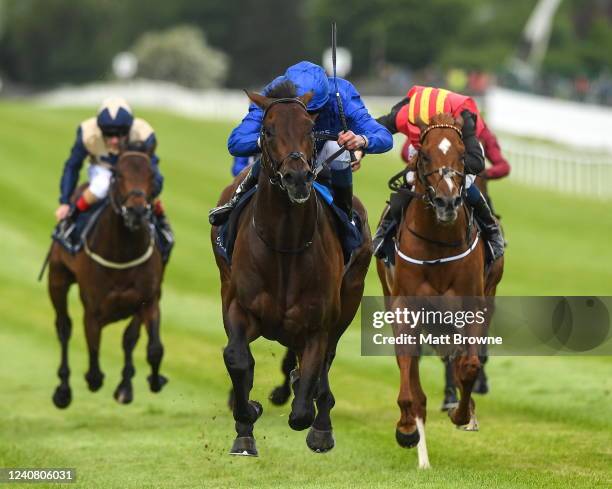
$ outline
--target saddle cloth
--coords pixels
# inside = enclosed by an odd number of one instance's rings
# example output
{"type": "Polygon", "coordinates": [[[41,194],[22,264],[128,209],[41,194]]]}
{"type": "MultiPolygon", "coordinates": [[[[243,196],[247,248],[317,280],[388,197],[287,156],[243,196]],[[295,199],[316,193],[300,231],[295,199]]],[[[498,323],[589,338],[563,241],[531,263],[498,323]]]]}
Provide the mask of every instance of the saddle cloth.
{"type": "MultiPolygon", "coordinates": [[[[107,198],[93,204],[87,211],[79,213],[73,225],[69,229],[64,229],[64,224],[60,222],[55,227],[51,236],[53,240],[57,242],[73,255],[82,249],[84,240],[89,233],[95,226],[100,216],[104,210],[110,203],[109,199],[107,198]]],[[[153,216],[150,225],[154,234],[156,244],[162,256],[164,263],[168,260],[174,242],[169,240],[161,229],[157,222],[157,218],[153,216]]]]}
{"type": "MultiPolygon", "coordinates": [[[[361,246],[363,240],[361,220],[356,212],[353,213],[354,221],[349,220],[348,216],[339,208],[333,202],[333,197],[329,188],[317,182],[313,182],[316,193],[321,197],[325,204],[331,208],[335,217],[336,228],[343,252],[345,265],[350,259],[351,255],[354,250],[361,246]]],[[[231,265],[233,251],[238,229],[238,224],[240,215],[256,191],[257,185],[245,194],[231,213],[230,217],[226,223],[220,226],[216,241],[217,253],[221,256],[231,265]]]]}

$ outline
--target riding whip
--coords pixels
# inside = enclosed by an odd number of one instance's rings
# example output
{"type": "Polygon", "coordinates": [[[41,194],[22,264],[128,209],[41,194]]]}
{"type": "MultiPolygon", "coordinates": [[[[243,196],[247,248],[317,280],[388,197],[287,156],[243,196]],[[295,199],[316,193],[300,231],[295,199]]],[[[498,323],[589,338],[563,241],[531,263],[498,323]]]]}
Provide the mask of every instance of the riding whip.
{"type": "Polygon", "coordinates": [[[42,266],[40,272],[38,276],[39,283],[42,279],[46,268],[49,262],[52,250],[53,245],[53,241],[52,241],[42,266]]]}
{"type": "MultiPolygon", "coordinates": [[[[341,125],[344,132],[348,132],[348,127],[346,119],[344,112],[342,100],[339,91],[337,82],[336,71],[336,66],[337,32],[336,22],[332,22],[332,59],[333,75],[335,87],[335,92],[339,114],[341,125]]],[[[349,151],[350,157],[350,161],[353,162],[357,161],[353,150],[349,151]]]]}

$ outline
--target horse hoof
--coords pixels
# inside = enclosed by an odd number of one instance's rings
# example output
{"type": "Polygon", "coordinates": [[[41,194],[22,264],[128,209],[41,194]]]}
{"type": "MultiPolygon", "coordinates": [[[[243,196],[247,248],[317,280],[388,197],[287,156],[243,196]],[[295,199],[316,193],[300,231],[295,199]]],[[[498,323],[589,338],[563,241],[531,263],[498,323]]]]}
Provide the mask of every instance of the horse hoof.
{"type": "Polygon", "coordinates": [[[258,457],[258,452],[256,448],[255,438],[251,436],[246,437],[237,437],[234,441],[233,445],[229,453],[231,455],[242,456],[258,457]]]}
{"type": "Polygon", "coordinates": [[[314,414],[314,407],[311,412],[307,412],[297,415],[292,411],[289,416],[288,423],[291,428],[296,431],[302,431],[310,427],[314,421],[315,413],[314,414]]]}
{"type": "Polygon", "coordinates": [[[335,441],[332,430],[319,430],[313,427],[311,427],[307,436],[306,439],[307,446],[315,453],[324,453],[329,451],[333,449],[335,445],[335,441]]]}
{"type": "Polygon", "coordinates": [[[445,391],[443,401],[441,407],[441,411],[444,412],[448,411],[458,406],[458,399],[456,393],[454,390],[450,391],[445,391]]]}
{"type": "Polygon", "coordinates": [[[273,404],[277,406],[281,406],[285,404],[288,400],[290,396],[290,391],[288,387],[283,386],[279,386],[272,390],[268,398],[271,402],[273,404]]]}
{"type": "Polygon", "coordinates": [[[479,424],[475,414],[472,414],[472,415],[468,423],[463,425],[457,425],[456,428],[465,431],[479,431],[479,424]]]}
{"type": "Polygon", "coordinates": [[[102,387],[104,378],[104,374],[101,372],[88,372],[84,375],[87,382],[89,390],[93,392],[97,391],[102,387]]]}
{"type": "Polygon", "coordinates": [[[133,399],[133,390],[131,386],[124,386],[120,384],[117,388],[114,393],[114,397],[117,402],[121,404],[130,404],[133,399]]]}
{"type": "Polygon", "coordinates": [[[418,443],[420,439],[419,433],[417,428],[414,432],[407,434],[403,433],[398,429],[396,429],[396,440],[399,445],[404,448],[414,448],[418,443]]]}
{"type": "Polygon", "coordinates": [[[161,375],[154,376],[150,374],[147,379],[150,385],[150,390],[155,393],[160,392],[164,386],[168,383],[168,379],[165,376],[161,375]]]}
{"type": "Polygon", "coordinates": [[[459,408],[455,407],[451,409],[447,411],[447,413],[452,422],[459,428],[463,428],[465,426],[469,425],[471,418],[469,417],[459,417],[458,413],[458,409],[459,408]]]}
{"type": "Polygon", "coordinates": [[[57,387],[52,397],[53,402],[56,407],[60,409],[66,409],[70,404],[72,399],[71,394],[71,389],[69,388],[57,387]]]}

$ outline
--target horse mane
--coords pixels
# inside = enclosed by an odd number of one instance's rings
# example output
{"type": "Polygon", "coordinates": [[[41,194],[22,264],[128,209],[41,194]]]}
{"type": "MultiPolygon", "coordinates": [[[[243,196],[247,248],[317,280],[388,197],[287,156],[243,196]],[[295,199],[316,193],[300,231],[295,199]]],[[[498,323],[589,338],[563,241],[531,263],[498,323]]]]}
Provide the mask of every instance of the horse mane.
{"type": "Polygon", "coordinates": [[[430,121],[429,125],[440,124],[446,124],[456,126],[456,121],[452,114],[448,113],[441,113],[433,116],[430,120],[430,121]]]}
{"type": "Polygon", "coordinates": [[[295,84],[290,80],[285,80],[278,83],[273,86],[267,91],[266,96],[269,98],[297,98],[297,88],[295,84]]]}

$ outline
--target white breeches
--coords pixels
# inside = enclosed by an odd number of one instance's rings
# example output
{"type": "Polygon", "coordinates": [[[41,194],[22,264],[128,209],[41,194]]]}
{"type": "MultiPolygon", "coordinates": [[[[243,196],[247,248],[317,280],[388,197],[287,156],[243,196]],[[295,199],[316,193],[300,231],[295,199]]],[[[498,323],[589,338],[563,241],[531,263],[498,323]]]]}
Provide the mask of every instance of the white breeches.
{"type": "Polygon", "coordinates": [[[91,164],[88,169],[89,187],[89,191],[99,200],[103,199],[107,196],[112,175],[111,170],[103,166],[95,164],[91,164]]]}

